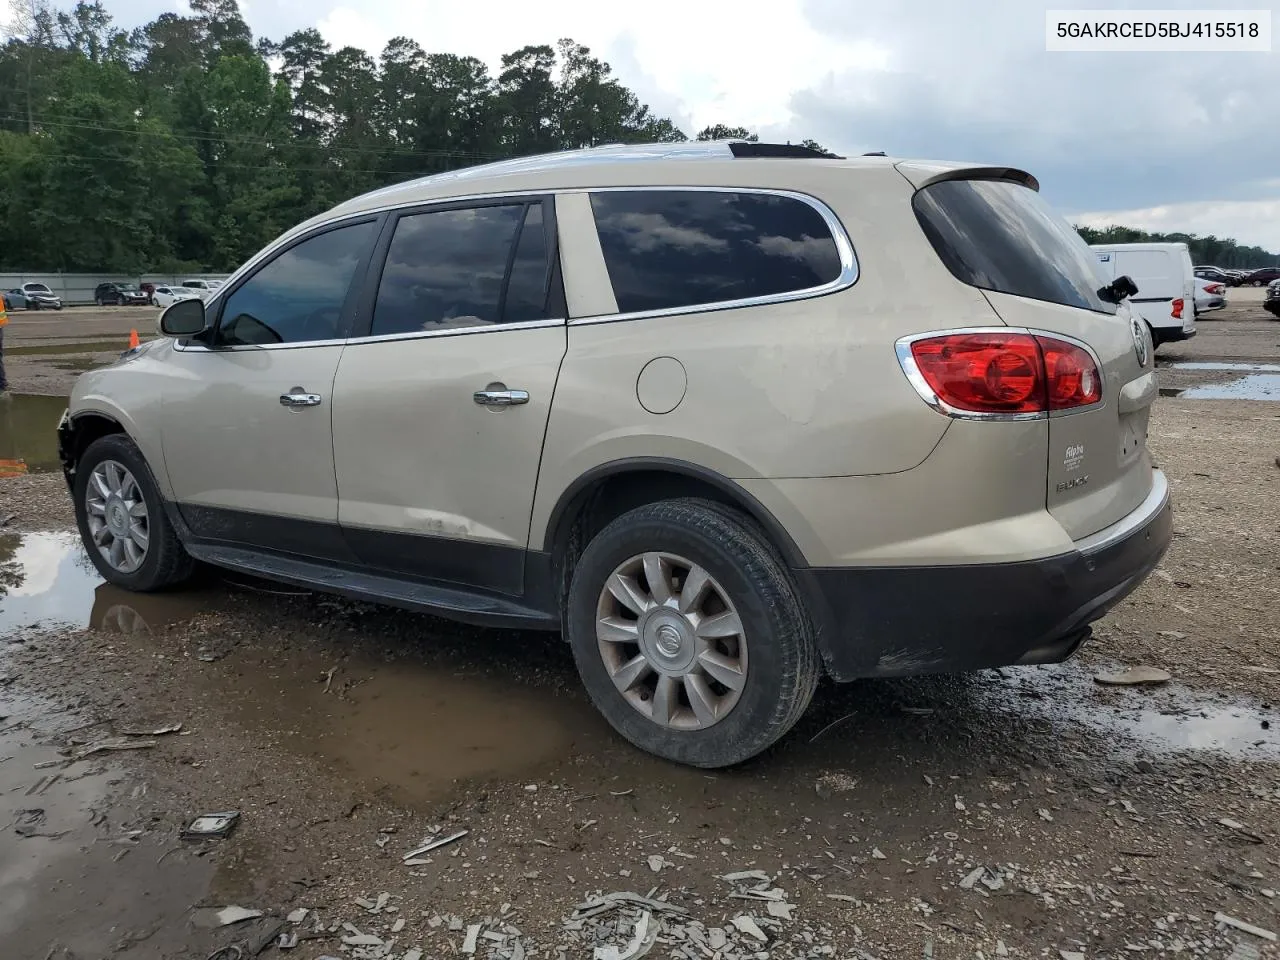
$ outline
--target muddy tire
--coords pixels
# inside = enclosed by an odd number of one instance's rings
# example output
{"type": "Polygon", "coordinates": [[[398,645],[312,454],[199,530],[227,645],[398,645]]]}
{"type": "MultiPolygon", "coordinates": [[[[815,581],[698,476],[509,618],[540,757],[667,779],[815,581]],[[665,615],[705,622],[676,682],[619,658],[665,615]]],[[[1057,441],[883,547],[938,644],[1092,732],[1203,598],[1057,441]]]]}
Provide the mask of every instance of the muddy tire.
{"type": "Polygon", "coordinates": [[[196,564],[184,549],[168,517],[160,491],[141,451],[125,434],[111,434],[91,443],[78,462],[72,495],[78,528],[88,555],[101,575],[111,583],[136,592],[151,592],[178,584],[192,577],[196,564]]]}
{"type": "Polygon", "coordinates": [[[731,766],[757,755],[786,734],[808,707],[821,675],[813,626],[786,568],[757,525],[737,511],[705,500],[679,499],[642,506],[614,520],[590,541],[573,571],[565,613],[565,628],[581,678],[594,704],[618,733],[641,749],[679,763],[708,768],[731,766]]]}

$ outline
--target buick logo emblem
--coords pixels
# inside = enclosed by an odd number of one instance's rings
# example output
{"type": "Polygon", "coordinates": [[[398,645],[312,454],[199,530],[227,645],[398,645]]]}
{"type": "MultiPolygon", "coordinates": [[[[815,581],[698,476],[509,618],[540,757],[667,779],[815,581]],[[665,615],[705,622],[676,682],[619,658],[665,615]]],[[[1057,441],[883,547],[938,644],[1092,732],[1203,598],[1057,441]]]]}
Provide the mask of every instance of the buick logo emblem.
{"type": "Polygon", "coordinates": [[[1141,321],[1135,319],[1131,321],[1131,331],[1136,354],[1140,367],[1145,367],[1147,363],[1149,353],[1145,335],[1141,321]]]}

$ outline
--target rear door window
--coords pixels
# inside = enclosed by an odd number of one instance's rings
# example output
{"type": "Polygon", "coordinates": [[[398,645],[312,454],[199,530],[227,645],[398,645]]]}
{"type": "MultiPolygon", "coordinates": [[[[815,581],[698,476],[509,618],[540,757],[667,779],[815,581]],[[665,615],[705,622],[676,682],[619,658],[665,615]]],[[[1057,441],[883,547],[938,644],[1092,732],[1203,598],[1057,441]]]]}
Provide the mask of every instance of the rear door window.
{"type": "Polygon", "coordinates": [[[1035,190],[1014,182],[991,180],[951,180],[935,183],[916,192],[912,202],[918,220],[941,260],[960,281],[982,289],[1111,314],[1118,308],[1099,297],[1100,275],[1095,256],[1077,232],[1051,208],[1035,190]]]}
{"type": "Polygon", "coordinates": [[[456,208],[405,215],[398,220],[382,273],[373,314],[371,335],[383,336],[537,321],[549,318],[551,259],[542,202],[515,202],[456,208]]]}
{"type": "Polygon", "coordinates": [[[590,196],[600,242],[620,313],[630,313],[700,306],[819,290],[842,277],[841,251],[824,216],[812,204],[791,196],[731,191],[653,190],[597,192],[590,196]]]}

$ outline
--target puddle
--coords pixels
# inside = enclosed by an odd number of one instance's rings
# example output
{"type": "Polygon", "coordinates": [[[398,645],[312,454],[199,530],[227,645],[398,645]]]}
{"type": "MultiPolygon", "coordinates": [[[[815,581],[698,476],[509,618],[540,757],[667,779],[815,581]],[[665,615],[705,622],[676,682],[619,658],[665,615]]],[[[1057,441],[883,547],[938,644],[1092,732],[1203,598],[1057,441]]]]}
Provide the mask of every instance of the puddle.
{"type": "Polygon", "coordinates": [[[149,633],[161,626],[187,618],[207,604],[210,592],[199,590],[151,594],[132,593],[104,582],[86,555],[77,532],[56,532],[52,533],[0,534],[0,638],[12,631],[35,627],[89,627],[125,634],[149,633]]]}
{"type": "Polygon", "coordinates": [[[67,398],[17,394],[8,394],[0,398],[0,476],[17,474],[54,472],[62,469],[57,454],[57,425],[67,406],[67,398]]]}
{"type": "Polygon", "coordinates": [[[1237,758],[1280,760],[1280,715],[1263,705],[1213,696],[1173,684],[1154,688],[1102,689],[1095,684],[1090,673],[1073,665],[1012,670],[996,684],[984,687],[977,697],[985,707],[1026,717],[1037,717],[1059,727],[1076,726],[1119,737],[1121,747],[1128,745],[1151,753],[1210,751],[1237,758]]]}
{"type": "Polygon", "coordinates": [[[119,340],[90,342],[75,342],[63,344],[45,344],[13,347],[5,349],[6,355],[21,356],[45,356],[105,352],[122,352],[128,348],[128,339],[126,337],[119,340]]]}
{"type": "Polygon", "coordinates": [[[573,756],[604,735],[603,726],[583,697],[567,697],[514,676],[496,677],[464,673],[442,662],[426,663],[403,659],[390,663],[358,658],[344,660],[332,677],[330,693],[324,692],[326,672],[339,663],[335,658],[290,657],[282,661],[270,655],[255,664],[249,657],[236,656],[233,688],[218,691],[238,725],[255,731],[272,730],[272,737],[291,751],[335,763],[349,780],[382,783],[407,804],[430,802],[460,781],[515,776],[573,756]]]}
{"type": "Polygon", "coordinates": [[[1185,398],[1206,399],[1280,401],[1280,374],[1252,374],[1240,379],[1191,387],[1182,391],[1181,396],[1185,398]]]}
{"type": "Polygon", "coordinates": [[[1175,369],[1237,372],[1246,373],[1250,372],[1259,373],[1280,373],[1280,364],[1229,362],[1174,362],[1167,365],[1175,369]]]}

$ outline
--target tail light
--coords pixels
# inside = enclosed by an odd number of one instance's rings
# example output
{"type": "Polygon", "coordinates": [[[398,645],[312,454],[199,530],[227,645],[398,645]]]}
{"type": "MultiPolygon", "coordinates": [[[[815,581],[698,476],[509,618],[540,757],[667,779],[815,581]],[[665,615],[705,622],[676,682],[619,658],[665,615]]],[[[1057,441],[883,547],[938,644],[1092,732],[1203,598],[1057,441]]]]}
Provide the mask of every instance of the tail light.
{"type": "Polygon", "coordinates": [[[979,331],[945,334],[898,341],[898,357],[911,383],[927,402],[951,416],[975,415],[985,418],[1042,416],[1053,410],[1067,410],[1101,402],[1102,381],[1093,355],[1078,344],[1052,336],[1022,332],[979,331]]]}
{"type": "Polygon", "coordinates": [[[1217,295],[1222,293],[1224,288],[1223,284],[1219,283],[1206,284],[1205,291],[1213,295],[1217,295]]]}
{"type": "Polygon", "coordinates": [[[1184,306],[1184,301],[1181,297],[1172,301],[1172,307],[1171,316],[1175,319],[1182,319],[1182,314],[1184,306]]]}

